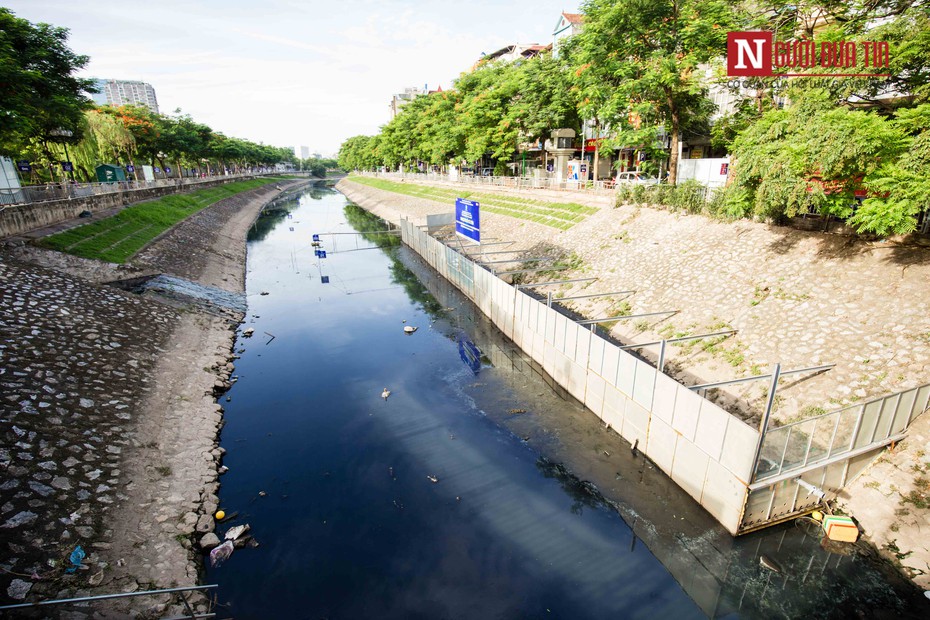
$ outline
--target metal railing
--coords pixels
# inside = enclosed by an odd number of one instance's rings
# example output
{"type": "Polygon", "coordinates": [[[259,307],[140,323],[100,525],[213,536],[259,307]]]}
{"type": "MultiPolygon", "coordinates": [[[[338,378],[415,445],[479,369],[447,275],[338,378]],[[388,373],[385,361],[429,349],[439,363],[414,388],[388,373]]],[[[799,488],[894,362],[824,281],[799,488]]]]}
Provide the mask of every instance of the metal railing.
{"type": "Polygon", "coordinates": [[[615,188],[615,182],[611,179],[581,181],[559,180],[552,178],[518,177],[500,176],[486,176],[463,174],[452,176],[443,173],[429,172],[421,173],[399,172],[365,172],[359,174],[380,178],[449,183],[491,188],[532,189],[543,189],[555,191],[574,191],[589,192],[596,195],[611,194],[615,188]]]}
{"type": "Polygon", "coordinates": [[[172,588],[90,596],[65,599],[57,599],[15,604],[0,606],[0,611],[20,610],[67,605],[82,605],[97,601],[148,596],[176,594],[187,613],[178,619],[187,618],[195,619],[204,618],[213,618],[217,615],[213,612],[207,613],[198,613],[193,610],[186,596],[187,592],[212,590],[218,588],[217,584],[204,585],[172,588]]]}
{"type": "Polygon", "coordinates": [[[260,172],[254,171],[226,175],[194,176],[175,178],[161,178],[149,181],[143,180],[131,180],[106,183],[52,183],[44,185],[26,186],[19,188],[0,188],[0,205],[11,206],[71,199],[136,190],[165,187],[182,187],[223,180],[245,179],[278,173],[271,171],[260,172]]]}
{"type": "Polygon", "coordinates": [[[855,451],[896,436],[905,430],[914,418],[930,407],[930,383],[922,386],[775,428],[767,430],[764,437],[754,482],[760,482],[820,463],[855,451]]]}

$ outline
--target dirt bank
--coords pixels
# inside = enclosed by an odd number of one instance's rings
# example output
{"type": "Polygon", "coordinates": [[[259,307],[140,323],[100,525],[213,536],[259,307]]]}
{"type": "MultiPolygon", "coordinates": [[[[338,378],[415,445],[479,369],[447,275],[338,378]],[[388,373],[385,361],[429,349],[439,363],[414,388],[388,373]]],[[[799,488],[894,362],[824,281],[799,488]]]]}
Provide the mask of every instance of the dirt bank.
{"type": "MultiPolygon", "coordinates": [[[[118,266],[69,257],[28,246],[6,247],[0,257],[0,290],[4,303],[0,315],[0,358],[5,398],[0,404],[0,431],[5,439],[0,461],[8,476],[0,492],[0,564],[5,572],[1,584],[8,602],[195,585],[201,565],[200,537],[214,528],[221,451],[217,441],[223,413],[213,394],[225,386],[233,370],[232,347],[241,315],[231,311],[204,312],[192,307],[168,307],[159,301],[98,284],[143,274],[165,273],[231,292],[245,292],[246,234],[262,206],[282,192],[271,185],[223,200],[186,220],[145,249],[128,265],[118,266]],[[64,574],[70,553],[79,543],[87,553],[86,570],[64,574]]],[[[159,616],[184,613],[176,599],[147,597],[94,609],[106,617],[159,616]]],[[[87,607],[57,611],[63,618],[91,617],[87,607]]],[[[303,182],[279,184],[285,190],[303,182]]]]}

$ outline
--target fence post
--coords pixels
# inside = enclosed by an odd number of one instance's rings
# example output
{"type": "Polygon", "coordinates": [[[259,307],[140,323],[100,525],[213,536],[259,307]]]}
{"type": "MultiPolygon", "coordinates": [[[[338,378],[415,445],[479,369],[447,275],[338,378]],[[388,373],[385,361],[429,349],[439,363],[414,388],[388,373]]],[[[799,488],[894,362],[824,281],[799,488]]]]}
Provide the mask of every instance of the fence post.
{"type": "Polygon", "coordinates": [[[772,378],[769,389],[765,410],[760,424],[759,437],[754,460],[752,478],[750,482],[754,481],[758,466],[771,413],[774,403],[775,395],[781,370],[780,363],[776,363],[773,368],[772,374],[772,378]]]}

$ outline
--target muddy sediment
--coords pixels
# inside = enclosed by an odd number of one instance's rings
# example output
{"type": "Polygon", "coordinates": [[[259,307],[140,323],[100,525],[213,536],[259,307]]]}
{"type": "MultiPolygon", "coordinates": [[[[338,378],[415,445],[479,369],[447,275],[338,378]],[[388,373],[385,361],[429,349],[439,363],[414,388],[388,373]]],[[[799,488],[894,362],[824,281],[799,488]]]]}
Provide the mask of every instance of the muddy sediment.
{"type": "MultiPolygon", "coordinates": [[[[0,248],[0,436],[0,466],[5,474],[0,490],[0,601],[9,604],[47,599],[197,585],[202,561],[201,538],[214,529],[222,449],[217,446],[223,411],[216,398],[229,387],[234,370],[233,345],[242,312],[229,308],[204,309],[175,298],[164,304],[155,294],[137,295],[102,283],[161,272],[235,294],[245,292],[246,233],[263,205],[302,181],[270,185],[223,200],[186,220],[148,246],[130,264],[119,266],[75,258],[16,243],[0,248]],[[78,567],[70,559],[79,545],[85,554],[78,567]]],[[[57,608],[52,617],[89,617],[162,616],[184,612],[177,597],[141,597],[89,607],[57,608]]],[[[196,608],[207,609],[205,597],[190,596],[196,608]]]]}

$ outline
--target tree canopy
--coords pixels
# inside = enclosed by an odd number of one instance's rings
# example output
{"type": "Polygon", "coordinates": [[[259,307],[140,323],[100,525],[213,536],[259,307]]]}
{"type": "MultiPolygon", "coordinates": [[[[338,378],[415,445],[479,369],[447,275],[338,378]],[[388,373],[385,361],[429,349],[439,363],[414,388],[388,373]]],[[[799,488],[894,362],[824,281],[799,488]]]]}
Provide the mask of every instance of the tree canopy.
{"type": "Polygon", "coordinates": [[[456,80],[454,90],[416,98],[376,135],[351,137],[340,148],[340,163],[345,169],[414,168],[420,163],[442,165],[486,158],[497,162],[496,173],[528,143],[546,137],[550,130],[564,126],[579,130],[584,119],[605,132],[604,147],[634,149],[646,158],[637,165],[655,170],[668,163],[668,183],[677,183],[679,140],[710,144],[731,154],[729,186],[707,208],[730,217],[754,217],[777,221],[808,212],[843,219],[861,232],[883,235],[908,232],[930,214],[930,23],[929,3],[897,0],[822,0],[813,4],[782,0],[731,3],[724,0],[586,0],[582,5],[583,25],[579,32],[561,43],[558,59],[546,54],[527,60],[482,63],[456,80]],[[851,43],[860,51],[853,66],[796,68],[801,77],[769,77],[731,83],[724,69],[728,31],[769,30],[781,42],[812,40],[828,43],[851,43]],[[875,40],[889,43],[889,64],[877,71],[862,52],[875,40]],[[730,88],[732,106],[718,111],[709,98],[709,90],[730,88]]]}
{"type": "Polygon", "coordinates": [[[83,128],[83,112],[91,105],[84,93],[92,88],[92,81],[75,77],[74,73],[84,67],[90,61],[87,56],[75,54],[67,45],[68,30],[42,23],[34,24],[15,16],[10,10],[0,7],[0,89],[3,93],[0,103],[0,148],[7,152],[14,151],[29,140],[44,139],[56,128],[71,131],[78,139],[83,128]]]}
{"type": "Polygon", "coordinates": [[[6,8],[0,8],[0,88],[4,92],[0,102],[0,152],[33,162],[33,181],[46,181],[65,157],[65,146],[78,176],[91,181],[96,166],[101,163],[173,163],[179,176],[183,168],[200,170],[205,168],[238,170],[296,160],[291,149],[269,146],[223,135],[178,110],[172,115],[159,114],[140,106],[95,106],[85,93],[93,91],[93,80],[78,78],[74,74],[88,64],[88,57],[74,53],[67,44],[69,30],[41,23],[35,24],[17,17],[6,8]]]}
{"type": "Polygon", "coordinates": [[[725,50],[727,32],[734,29],[738,22],[732,4],[723,0],[589,0],[582,5],[585,18],[583,30],[571,39],[564,48],[572,63],[583,116],[606,122],[613,130],[612,142],[617,146],[639,146],[646,137],[641,130],[644,124],[655,138],[667,134],[669,141],[669,183],[677,182],[679,139],[682,132],[706,125],[712,109],[707,102],[707,81],[699,67],[725,50]]]}

